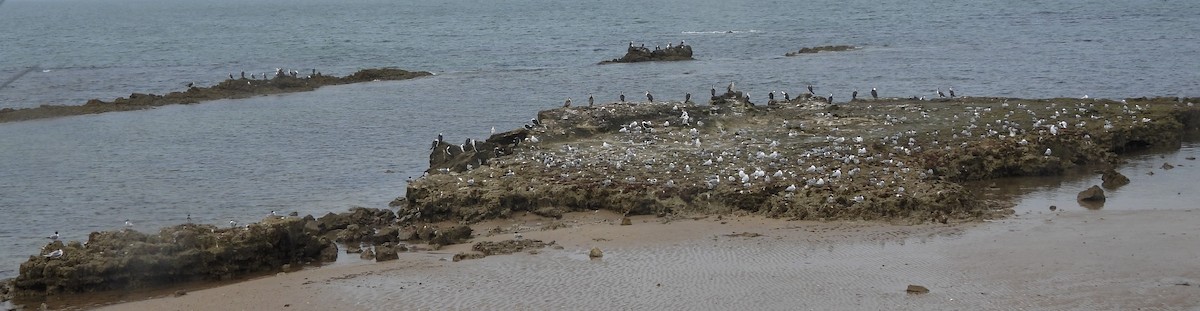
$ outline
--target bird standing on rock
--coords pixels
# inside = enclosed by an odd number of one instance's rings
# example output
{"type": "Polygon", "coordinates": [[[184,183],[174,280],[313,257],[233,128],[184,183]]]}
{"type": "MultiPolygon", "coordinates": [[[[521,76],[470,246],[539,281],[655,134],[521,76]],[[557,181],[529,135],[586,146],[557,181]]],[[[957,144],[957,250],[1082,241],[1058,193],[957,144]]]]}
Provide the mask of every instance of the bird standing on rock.
{"type": "Polygon", "coordinates": [[[715,85],[711,85],[710,88],[711,86],[710,92],[712,97],[716,97],[716,94],[715,85]]]}
{"type": "Polygon", "coordinates": [[[852,97],[851,101],[855,101],[857,98],[858,92],[856,88],[852,93],[852,97]]]}
{"type": "Polygon", "coordinates": [[[785,91],[781,91],[782,95],[783,94],[785,101],[789,101],[790,103],[790,95],[785,91]]]}
{"type": "Polygon", "coordinates": [[[830,94],[827,98],[827,104],[833,105],[833,95],[831,92],[830,94]]]}
{"type": "Polygon", "coordinates": [[[815,92],[813,87],[810,83],[808,86],[807,84],[807,90],[809,91],[810,95],[815,95],[815,92]]]}
{"type": "Polygon", "coordinates": [[[770,91],[768,95],[768,99],[771,101],[773,101],[775,98],[775,91],[770,91]]]}
{"type": "Polygon", "coordinates": [[[568,108],[570,107],[572,102],[571,98],[567,98],[563,106],[564,108],[568,108]]]}
{"type": "Polygon", "coordinates": [[[625,101],[625,96],[624,94],[620,94],[619,99],[620,102],[624,103],[625,101]]]}
{"type": "Polygon", "coordinates": [[[652,94],[648,91],[646,91],[646,96],[649,102],[652,103],[654,102],[652,94]]]}
{"type": "Polygon", "coordinates": [[[940,92],[940,88],[939,88],[937,89],[936,90],[936,94],[940,97],[938,98],[942,98],[946,97],[945,95],[941,90],[940,92]]]}
{"type": "Polygon", "coordinates": [[[590,94],[589,93],[588,101],[589,107],[593,107],[594,105],[594,97],[590,94]]]}
{"type": "Polygon", "coordinates": [[[689,93],[685,93],[685,98],[684,103],[692,102],[691,101],[691,96],[693,96],[689,93]]]}
{"type": "Polygon", "coordinates": [[[956,96],[954,91],[952,87],[947,91],[949,91],[949,95],[952,99],[953,98],[956,96]]]}
{"type": "Polygon", "coordinates": [[[873,87],[871,91],[871,95],[873,99],[878,99],[878,96],[876,88],[873,87]]]}
{"type": "Polygon", "coordinates": [[[58,231],[55,231],[53,235],[47,237],[48,239],[53,240],[58,240],[60,236],[58,231]]]}

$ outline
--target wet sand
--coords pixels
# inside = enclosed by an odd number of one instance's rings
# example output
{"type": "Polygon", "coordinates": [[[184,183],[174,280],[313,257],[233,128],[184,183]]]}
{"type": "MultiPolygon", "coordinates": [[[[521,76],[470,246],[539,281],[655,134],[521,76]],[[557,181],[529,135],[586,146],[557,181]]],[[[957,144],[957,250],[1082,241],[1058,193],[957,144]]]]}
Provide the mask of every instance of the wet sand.
{"type": "Polygon", "coordinates": [[[1077,184],[1098,183],[1098,176],[1078,175],[1048,186],[1042,181],[999,183],[987,193],[1003,197],[1020,191],[1014,218],[973,224],[897,226],[870,222],[827,222],[787,221],[750,216],[711,216],[667,221],[651,216],[634,216],[632,226],[619,226],[620,216],[606,211],[566,214],[561,228],[539,232],[536,227],[561,226],[553,220],[527,215],[477,224],[476,229],[499,228],[498,233],[475,241],[511,239],[516,229],[527,239],[556,240],[562,249],[546,248],[536,254],[520,253],[451,263],[449,257],[470,247],[462,244],[437,251],[401,254],[401,260],[382,263],[347,262],[169,297],[110,306],[111,310],[236,310],[287,309],[316,310],[476,309],[881,309],[896,310],[975,309],[1004,310],[1195,309],[1200,303],[1200,207],[1193,205],[1200,197],[1187,179],[1197,176],[1200,162],[1182,159],[1198,152],[1194,145],[1162,157],[1148,156],[1121,168],[1134,182],[1111,193],[1103,209],[1088,209],[1074,201],[1077,184]],[[905,293],[908,284],[924,285],[932,291],[926,294],[905,293]],[[592,246],[605,250],[602,259],[589,259],[587,253],[592,246]],[[1165,161],[1177,165],[1172,171],[1154,168],[1149,165],[1165,161]],[[1166,199],[1164,193],[1180,187],[1190,188],[1166,199]],[[1060,207],[1051,213],[1049,205],[1060,207]]]}

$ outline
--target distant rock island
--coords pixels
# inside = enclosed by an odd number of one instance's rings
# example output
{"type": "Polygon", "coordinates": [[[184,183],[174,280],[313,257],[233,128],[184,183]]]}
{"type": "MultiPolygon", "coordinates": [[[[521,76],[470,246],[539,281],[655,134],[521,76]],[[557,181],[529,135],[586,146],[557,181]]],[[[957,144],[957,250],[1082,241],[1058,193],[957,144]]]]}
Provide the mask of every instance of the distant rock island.
{"type": "Polygon", "coordinates": [[[787,56],[795,56],[803,54],[811,54],[826,51],[846,51],[853,50],[857,49],[857,47],[846,45],[826,45],[828,46],[806,47],[794,52],[789,52],[784,55],[787,56]]]}
{"type": "Polygon", "coordinates": [[[126,111],[148,109],[159,106],[175,104],[192,104],[210,100],[244,98],[263,95],[310,91],[322,86],[386,80],[401,80],[433,75],[424,71],[409,71],[393,68],[378,68],[376,69],[364,69],[344,77],[327,76],[313,70],[311,75],[300,75],[297,71],[287,72],[280,70],[271,78],[263,77],[256,79],[253,74],[248,80],[244,75],[236,80],[231,73],[230,78],[216,85],[205,87],[190,86],[186,91],[169,93],[164,95],[133,93],[127,98],[122,97],[111,101],[93,99],[81,106],[67,105],[43,105],[38,107],[20,109],[6,108],[0,109],[0,123],[118,111],[126,111]]]}
{"type": "Polygon", "coordinates": [[[693,55],[692,47],[681,40],[680,45],[673,45],[669,44],[665,49],[657,46],[652,50],[642,45],[635,47],[631,41],[625,55],[620,58],[600,62],[600,64],[619,63],[627,63],[653,61],[671,61],[694,60],[693,55]]]}

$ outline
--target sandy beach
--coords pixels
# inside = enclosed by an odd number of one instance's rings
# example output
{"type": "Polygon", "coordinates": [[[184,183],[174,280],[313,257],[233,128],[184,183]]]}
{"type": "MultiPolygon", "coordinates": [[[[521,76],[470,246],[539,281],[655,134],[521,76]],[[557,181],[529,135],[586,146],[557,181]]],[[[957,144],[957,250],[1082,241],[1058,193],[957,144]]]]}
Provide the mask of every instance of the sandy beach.
{"type": "MultiPolygon", "coordinates": [[[[105,310],[295,310],[638,309],[938,310],[955,309],[1024,310],[1081,310],[1126,309],[1181,310],[1200,307],[1200,272],[1195,260],[1200,254],[1200,209],[1193,206],[1142,206],[1139,195],[1154,195],[1195,171],[1192,163],[1168,172],[1174,177],[1134,175],[1134,183],[1119,191],[1103,210],[1090,210],[1075,204],[1071,189],[1042,191],[1019,200],[1014,217],[989,222],[900,226],[874,222],[822,222],[777,220],[754,216],[702,216],[670,220],[649,216],[633,216],[631,226],[619,226],[621,216],[607,211],[569,213],[560,221],[528,215],[476,224],[477,229],[519,230],[525,239],[553,240],[561,247],[452,263],[452,255],[470,248],[466,243],[438,250],[402,254],[400,260],[380,264],[347,259],[326,267],[264,277],[231,285],[189,292],[185,295],[106,306],[105,310]],[[911,294],[904,291],[909,284],[928,287],[929,293],[911,294]],[[603,258],[589,259],[587,253],[593,246],[604,250],[603,258]],[[1052,212],[1046,207],[1053,203],[1063,207],[1052,212]]],[[[514,238],[508,232],[479,238],[474,241],[494,241],[514,238]]],[[[1197,196],[1180,192],[1175,203],[1197,196]]],[[[1134,164],[1128,171],[1144,169],[1134,164]]]]}

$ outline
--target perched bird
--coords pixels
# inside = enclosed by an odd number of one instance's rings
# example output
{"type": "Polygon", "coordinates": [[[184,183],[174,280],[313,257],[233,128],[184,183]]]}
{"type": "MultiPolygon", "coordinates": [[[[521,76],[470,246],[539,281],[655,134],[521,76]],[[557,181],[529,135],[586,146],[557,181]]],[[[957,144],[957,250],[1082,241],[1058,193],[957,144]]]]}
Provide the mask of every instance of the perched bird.
{"type": "Polygon", "coordinates": [[[950,98],[954,98],[956,96],[954,91],[952,87],[948,89],[950,98]]]}
{"type": "Polygon", "coordinates": [[[711,86],[710,92],[712,97],[716,97],[716,92],[715,85],[711,85],[710,88],[711,86]]]}
{"type": "Polygon", "coordinates": [[[648,91],[646,91],[646,96],[649,102],[652,103],[654,102],[652,94],[648,91]]]}
{"type": "Polygon", "coordinates": [[[727,92],[731,93],[734,92],[735,83],[731,81],[727,88],[727,92]]]}
{"type": "Polygon", "coordinates": [[[689,93],[685,93],[685,98],[684,103],[692,102],[691,101],[691,96],[693,96],[689,93]]]}
{"type": "Polygon", "coordinates": [[[533,118],[532,120],[531,118],[531,123],[535,126],[541,126],[540,120],[533,118]]]}
{"type": "Polygon", "coordinates": [[[48,239],[53,240],[58,240],[60,236],[58,231],[55,231],[53,235],[47,237],[48,239]]]}
{"type": "Polygon", "coordinates": [[[133,225],[129,219],[126,219],[124,225],[128,228],[132,228],[133,226],[133,225]]]}
{"type": "Polygon", "coordinates": [[[58,258],[63,257],[64,253],[63,249],[58,249],[46,255],[44,255],[44,257],[51,258],[58,258]]]}
{"type": "Polygon", "coordinates": [[[519,240],[523,239],[523,235],[519,232],[514,232],[514,238],[515,240],[519,240]]]}
{"type": "Polygon", "coordinates": [[[808,86],[807,84],[807,88],[810,94],[811,95],[815,95],[815,92],[813,87],[810,83],[808,86]]]}
{"type": "Polygon", "coordinates": [[[194,82],[189,82],[187,85],[188,88],[192,88],[194,86],[194,82]]]}
{"type": "Polygon", "coordinates": [[[437,142],[441,143],[442,142],[444,141],[444,137],[443,134],[439,133],[437,136],[437,142]]]}
{"type": "Polygon", "coordinates": [[[231,74],[233,73],[229,73],[229,75],[228,75],[230,80],[234,79],[233,75],[231,74]]]}
{"type": "Polygon", "coordinates": [[[588,101],[589,107],[593,107],[594,105],[594,97],[590,94],[589,93],[588,101]]]}
{"type": "Polygon", "coordinates": [[[873,87],[871,91],[871,95],[873,99],[878,99],[878,96],[876,88],[873,87]]]}
{"type": "Polygon", "coordinates": [[[831,92],[830,95],[826,98],[827,100],[827,104],[833,104],[833,95],[831,92]]]}
{"type": "Polygon", "coordinates": [[[624,94],[620,94],[619,99],[619,101],[623,103],[624,101],[625,103],[625,96],[624,94]]]}
{"type": "Polygon", "coordinates": [[[940,97],[938,98],[942,98],[946,97],[944,93],[941,90],[940,92],[940,88],[939,87],[936,91],[936,94],[940,97]]]}
{"type": "Polygon", "coordinates": [[[781,91],[782,95],[783,94],[785,101],[789,101],[790,103],[790,95],[785,91],[781,91]]]}
{"type": "Polygon", "coordinates": [[[564,108],[568,108],[570,107],[572,102],[571,98],[567,98],[563,106],[564,108]]]}
{"type": "Polygon", "coordinates": [[[858,92],[856,88],[852,93],[852,97],[851,101],[855,101],[857,98],[858,92]]]}
{"type": "Polygon", "coordinates": [[[1051,149],[1047,148],[1044,153],[1045,156],[1050,156],[1052,153],[1051,149]]]}
{"type": "Polygon", "coordinates": [[[229,223],[231,228],[233,228],[237,226],[237,222],[234,220],[230,220],[229,223]]]}
{"type": "Polygon", "coordinates": [[[775,91],[770,91],[768,95],[768,99],[772,101],[775,99],[775,91]]]}

